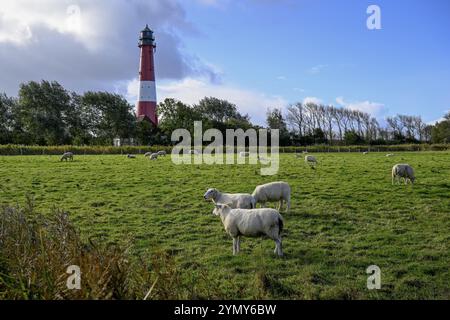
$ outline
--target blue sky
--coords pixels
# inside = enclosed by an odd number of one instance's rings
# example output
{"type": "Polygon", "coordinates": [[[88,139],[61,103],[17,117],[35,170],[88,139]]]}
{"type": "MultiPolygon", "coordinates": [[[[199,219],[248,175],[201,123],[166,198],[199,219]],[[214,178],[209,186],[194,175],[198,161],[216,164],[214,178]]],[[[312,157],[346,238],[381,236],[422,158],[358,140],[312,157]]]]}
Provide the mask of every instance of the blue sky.
{"type": "Polygon", "coordinates": [[[136,101],[139,57],[138,38],[139,32],[147,23],[154,30],[158,47],[155,54],[158,100],[173,97],[190,104],[198,102],[203,96],[214,96],[234,102],[241,112],[249,114],[253,122],[264,125],[266,109],[276,107],[285,108],[291,103],[302,101],[313,101],[367,111],[382,121],[387,116],[399,113],[421,115],[427,123],[441,118],[450,106],[450,1],[446,0],[241,0],[42,0],[3,0],[0,9],[0,91],[15,96],[21,82],[44,79],[58,81],[68,89],[82,93],[88,90],[104,90],[124,94],[131,104],[136,101]],[[369,30],[366,26],[368,5],[378,5],[381,10],[381,30],[369,30]]]}
{"type": "Polygon", "coordinates": [[[378,108],[378,117],[396,113],[419,114],[427,121],[438,119],[450,106],[450,1],[445,0],[423,1],[306,0],[294,1],[220,1],[200,2],[191,0],[184,5],[188,18],[199,30],[201,34],[183,39],[187,50],[216,66],[223,72],[222,77],[224,83],[232,83],[242,88],[261,91],[270,96],[279,96],[290,102],[300,101],[308,97],[315,97],[326,103],[338,105],[336,98],[341,97],[345,104],[357,105],[367,101],[366,108],[378,108]],[[366,26],[367,15],[366,10],[370,4],[377,4],[381,10],[382,30],[369,30],[366,26]]]}

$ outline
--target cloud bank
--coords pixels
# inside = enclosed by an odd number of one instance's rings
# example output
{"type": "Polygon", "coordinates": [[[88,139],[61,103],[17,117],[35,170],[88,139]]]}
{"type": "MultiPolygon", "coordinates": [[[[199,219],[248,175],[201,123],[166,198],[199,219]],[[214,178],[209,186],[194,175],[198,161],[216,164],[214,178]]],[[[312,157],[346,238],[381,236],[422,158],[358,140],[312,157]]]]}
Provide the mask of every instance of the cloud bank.
{"type": "Polygon", "coordinates": [[[19,83],[24,81],[45,79],[58,81],[68,88],[75,91],[96,90],[110,90],[113,83],[120,83],[134,78],[138,72],[139,52],[137,45],[139,33],[147,22],[155,32],[157,39],[156,70],[158,79],[181,79],[191,76],[200,76],[209,77],[216,81],[218,76],[214,70],[193,54],[186,54],[179,35],[197,36],[199,32],[187,19],[184,10],[176,0],[154,0],[150,1],[138,0],[100,0],[96,1],[80,0],[76,1],[62,0],[15,0],[2,3],[0,9],[0,89],[10,95],[16,95],[19,83]]]}

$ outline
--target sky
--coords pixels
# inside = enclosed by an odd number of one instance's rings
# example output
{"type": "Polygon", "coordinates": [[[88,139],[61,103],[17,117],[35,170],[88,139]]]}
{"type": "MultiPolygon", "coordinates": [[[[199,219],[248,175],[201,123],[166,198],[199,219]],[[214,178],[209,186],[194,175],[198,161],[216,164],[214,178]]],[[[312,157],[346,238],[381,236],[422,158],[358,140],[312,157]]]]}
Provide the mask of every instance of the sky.
{"type": "Polygon", "coordinates": [[[285,108],[291,103],[310,101],[366,111],[381,121],[387,116],[399,114],[421,115],[425,122],[432,123],[442,117],[450,108],[450,0],[239,0],[6,0],[0,0],[0,91],[16,97],[20,83],[35,80],[56,80],[68,89],[80,93],[99,90],[121,93],[132,103],[136,102],[139,53],[137,45],[139,33],[147,24],[154,30],[157,44],[155,62],[158,101],[170,96],[192,105],[205,96],[213,96],[231,101],[236,104],[240,112],[249,114],[253,123],[264,124],[267,108],[285,108]],[[369,29],[366,24],[374,12],[366,12],[371,4],[379,7],[381,29],[369,29]]]}

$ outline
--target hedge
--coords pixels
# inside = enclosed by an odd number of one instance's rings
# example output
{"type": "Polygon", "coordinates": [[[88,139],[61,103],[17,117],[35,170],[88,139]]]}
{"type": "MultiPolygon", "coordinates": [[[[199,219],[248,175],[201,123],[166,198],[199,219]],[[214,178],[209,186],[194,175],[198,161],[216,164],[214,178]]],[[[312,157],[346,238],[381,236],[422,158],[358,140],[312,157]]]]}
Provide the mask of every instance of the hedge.
{"type": "MultiPolygon", "coordinates": [[[[0,155],[60,155],[66,151],[70,151],[76,154],[96,155],[103,154],[143,154],[147,152],[155,152],[160,150],[164,150],[170,154],[173,146],[124,146],[120,147],[108,146],[73,146],[69,145],[59,146],[32,146],[10,145],[0,145],[0,155]]],[[[365,151],[378,152],[387,152],[418,151],[443,151],[450,150],[450,144],[407,144],[403,145],[391,145],[369,146],[336,146],[318,145],[306,147],[279,147],[280,153],[293,153],[306,151],[311,152],[361,152],[365,151]]]]}

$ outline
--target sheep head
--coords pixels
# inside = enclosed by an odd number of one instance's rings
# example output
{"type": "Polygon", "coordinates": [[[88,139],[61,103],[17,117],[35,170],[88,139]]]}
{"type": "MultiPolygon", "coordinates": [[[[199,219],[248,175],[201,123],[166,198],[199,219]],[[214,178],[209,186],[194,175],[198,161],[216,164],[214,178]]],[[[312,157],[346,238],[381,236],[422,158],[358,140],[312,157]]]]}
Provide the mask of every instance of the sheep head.
{"type": "Polygon", "coordinates": [[[208,189],[204,195],[204,199],[207,200],[211,199],[213,200],[217,198],[218,190],[214,188],[209,188],[211,189],[208,189]]]}

